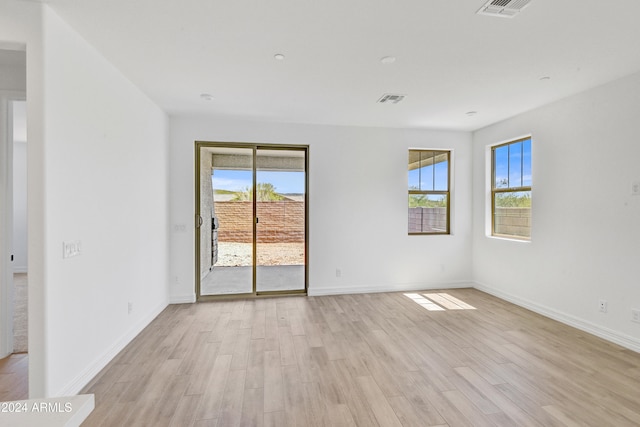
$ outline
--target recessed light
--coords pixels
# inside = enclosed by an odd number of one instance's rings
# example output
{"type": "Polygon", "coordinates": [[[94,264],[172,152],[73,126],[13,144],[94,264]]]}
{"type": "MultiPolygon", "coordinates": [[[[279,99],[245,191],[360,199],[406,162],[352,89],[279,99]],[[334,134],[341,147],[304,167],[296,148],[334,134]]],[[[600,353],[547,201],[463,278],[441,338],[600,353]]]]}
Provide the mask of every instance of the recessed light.
{"type": "Polygon", "coordinates": [[[281,61],[285,59],[285,56],[282,54],[279,53],[274,55],[274,59],[281,61]]]}
{"type": "Polygon", "coordinates": [[[470,117],[473,116],[477,115],[477,111],[470,111],[465,114],[470,117]]]}
{"type": "Polygon", "coordinates": [[[201,95],[200,93],[200,98],[203,100],[209,101],[213,100],[213,95],[212,95],[208,93],[202,93],[201,95]]]}
{"type": "Polygon", "coordinates": [[[395,62],[396,61],[396,57],[392,56],[385,56],[380,59],[380,62],[384,64],[390,64],[395,62]]]}

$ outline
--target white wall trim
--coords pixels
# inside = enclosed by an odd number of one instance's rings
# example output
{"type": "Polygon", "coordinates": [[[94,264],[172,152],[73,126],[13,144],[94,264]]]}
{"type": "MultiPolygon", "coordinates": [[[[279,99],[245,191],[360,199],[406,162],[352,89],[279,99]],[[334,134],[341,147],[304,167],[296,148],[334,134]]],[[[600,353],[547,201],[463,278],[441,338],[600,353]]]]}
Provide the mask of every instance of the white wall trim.
{"type": "Polygon", "coordinates": [[[13,273],[28,273],[28,269],[27,266],[14,266],[13,269],[13,273]]]}
{"type": "Polygon", "coordinates": [[[169,304],[178,304],[191,303],[195,303],[196,301],[196,297],[194,292],[193,294],[175,295],[170,296],[169,300],[169,304]]]}
{"type": "Polygon", "coordinates": [[[544,316],[589,333],[616,344],[636,352],[640,352],[640,340],[622,333],[595,324],[579,318],[536,303],[501,291],[484,284],[476,282],[474,287],[479,290],[540,314],[544,316]]]}
{"type": "Polygon", "coordinates": [[[322,287],[315,289],[310,286],[308,290],[308,296],[314,296],[337,295],[349,294],[372,293],[395,292],[401,292],[425,290],[440,289],[447,289],[470,288],[474,287],[474,282],[468,280],[466,281],[460,281],[441,283],[411,283],[399,284],[395,286],[389,284],[376,286],[341,285],[340,287],[322,287]]]}
{"type": "Polygon", "coordinates": [[[75,378],[59,391],[51,397],[76,395],[111,361],[146,327],[168,306],[165,301],[137,322],[100,357],[92,363],[75,378]]]}

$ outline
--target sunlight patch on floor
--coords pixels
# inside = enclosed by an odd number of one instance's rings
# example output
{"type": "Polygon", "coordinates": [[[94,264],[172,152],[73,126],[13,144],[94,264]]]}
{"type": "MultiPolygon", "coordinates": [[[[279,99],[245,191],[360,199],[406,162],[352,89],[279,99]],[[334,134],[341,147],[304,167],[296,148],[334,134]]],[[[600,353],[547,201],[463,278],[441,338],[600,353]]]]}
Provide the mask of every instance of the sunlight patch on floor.
{"type": "Polygon", "coordinates": [[[423,307],[430,311],[459,310],[475,310],[476,308],[459,299],[452,296],[447,293],[435,293],[423,294],[421,295],[417,293],[405,293],[404,295],[423,307]]]}
{"type": "Polygon", "coordinates": [[[452,310],[463,310],[474,309],[476,308],[452,296],[447,293],[431,293],[427,294],[423,294],[424,296],[446,308],[452,310]]]}
{"type": "Polygon", "coordinates": [[[410,298],[415,302],[420,305],[424,308],[430,311],[441,311],[445,310],[445,309],[424,297],[418,294],[403,294],[410,298]]]}

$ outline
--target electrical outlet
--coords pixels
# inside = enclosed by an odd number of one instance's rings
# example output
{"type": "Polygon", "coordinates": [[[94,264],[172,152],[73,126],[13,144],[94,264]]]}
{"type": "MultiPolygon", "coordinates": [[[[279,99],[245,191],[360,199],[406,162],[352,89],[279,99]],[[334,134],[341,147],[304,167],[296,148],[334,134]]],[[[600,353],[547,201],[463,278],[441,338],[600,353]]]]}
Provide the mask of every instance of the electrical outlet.
{"type": "Polygon", "coordinates": [[[599,311],[605,313],[607,312],[607,301],[605,300],[600,300],[599,303],[599,311]]]}
{"type": "Polygon", "coordinates": [[[133,311],[133,304],[132,302],[128,302],[128,314],[131,314],[133,311]]]}
{"type": "Polygon", "coordinates": [[[335,273],[337,278],[340,278],[341,276],[341,271],[340,269],[336,269],[336,273],[335,273]]]}
{"type": "Polygon", "coordinates": [[[631,194],[635,196],[640,195],[640,181],[637,181],[632,183],[632,189],[631,194]]]}
{"type": "Polygon", "coordinates": [[[636,309],[633,309],[631,310],[632,314],[632,319],[631,319],[633,322],[640,323],[640,310],[636,309]]]}

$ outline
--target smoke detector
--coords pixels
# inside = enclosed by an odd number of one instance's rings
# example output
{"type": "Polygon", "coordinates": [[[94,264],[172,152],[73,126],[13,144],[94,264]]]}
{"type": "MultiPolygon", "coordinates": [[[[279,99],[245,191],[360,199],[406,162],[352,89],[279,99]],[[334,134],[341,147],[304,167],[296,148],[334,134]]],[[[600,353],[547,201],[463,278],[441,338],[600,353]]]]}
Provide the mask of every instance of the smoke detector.
{"type": "Polygon", "coordinates": [[[385,94],[380,98],[379,98],[377,102],[380,103],[391,103],[396,104],[403,100],[404,99],[406,95],[396,94],[385,94]]]}
{"type": "Polygon", "coordinates": [[[490,0],[482,6],[476,13],[480,15],[484,15],[508,18],[512,18],[525,8],[529,4],[531,0],[490,0]]]}

